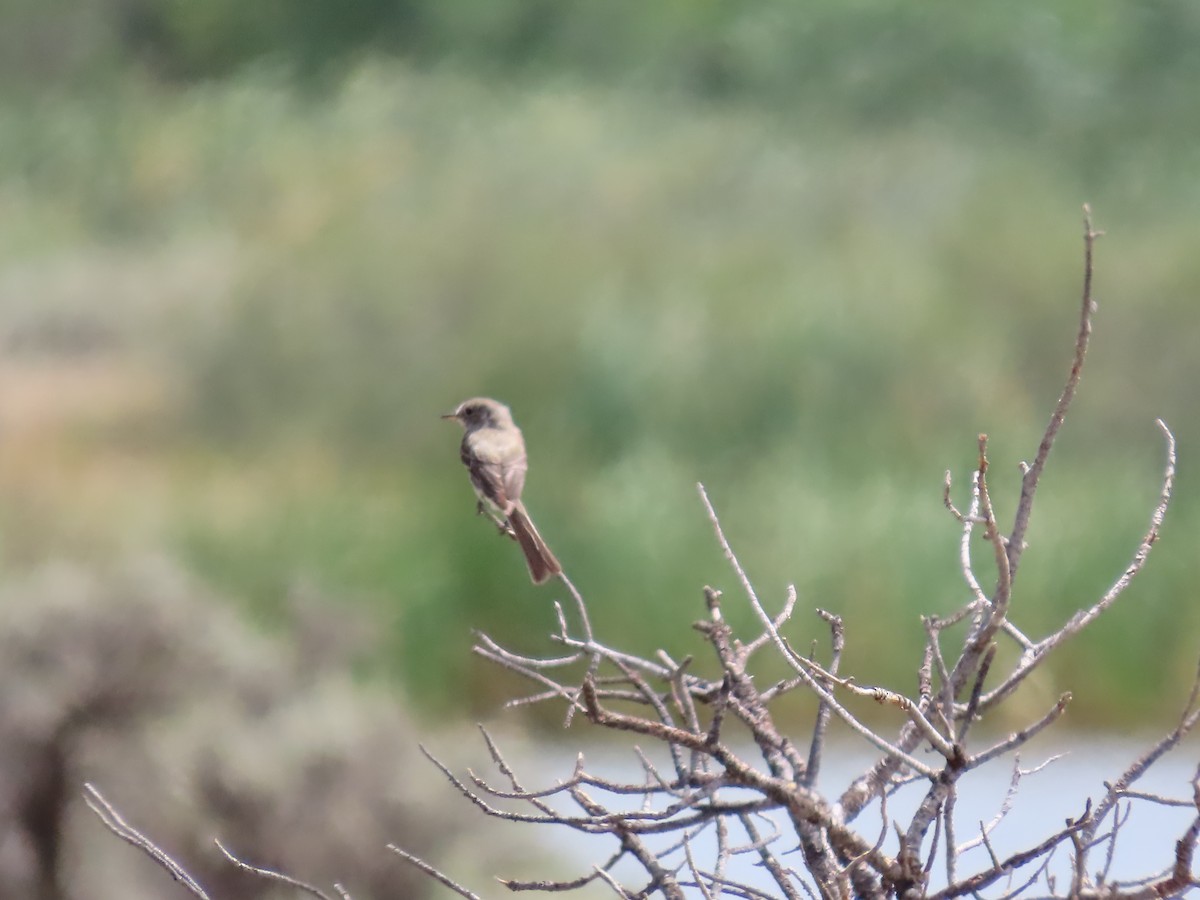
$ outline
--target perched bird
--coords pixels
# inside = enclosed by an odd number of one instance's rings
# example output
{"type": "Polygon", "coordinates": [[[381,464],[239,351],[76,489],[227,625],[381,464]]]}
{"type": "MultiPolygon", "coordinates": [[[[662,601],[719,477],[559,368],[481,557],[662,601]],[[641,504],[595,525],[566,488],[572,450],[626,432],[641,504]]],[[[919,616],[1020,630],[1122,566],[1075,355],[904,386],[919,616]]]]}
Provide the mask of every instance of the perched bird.
{"type": "Polygon", "coordinates": [[[463,401],[454,411],[441,417],[458,421],[465,429],[460,454],[478,498],[477,510],[481,513],[487,512],[500,529],[521,545],[533,583],[540,584],[563,571],[561,566],[532,523],[520,499],[527,469],[527,458],[522,433],[514,423],[509,408],[494,399],[479,397],[463,401]]]}

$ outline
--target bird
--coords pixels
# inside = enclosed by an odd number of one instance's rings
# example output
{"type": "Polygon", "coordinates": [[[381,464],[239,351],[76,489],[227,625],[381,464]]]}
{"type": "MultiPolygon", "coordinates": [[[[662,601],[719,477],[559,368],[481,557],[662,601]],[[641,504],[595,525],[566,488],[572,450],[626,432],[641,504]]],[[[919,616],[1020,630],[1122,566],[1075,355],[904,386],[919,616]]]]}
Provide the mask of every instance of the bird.
{"type": "Polygon", "coordinates": [[[527,468],[527,457],[522,433],[513,421],[509,407],[499,401],[485,397],[476,397],[464,401],[441,418],[457,421],[465,430],[459,454],[478,498],[477,513],[488,513],[501,531],[518,542],[524,554],[531,579],[536,586],[562,573],[562,567],[536,529],[521,500],[527,468]]]}

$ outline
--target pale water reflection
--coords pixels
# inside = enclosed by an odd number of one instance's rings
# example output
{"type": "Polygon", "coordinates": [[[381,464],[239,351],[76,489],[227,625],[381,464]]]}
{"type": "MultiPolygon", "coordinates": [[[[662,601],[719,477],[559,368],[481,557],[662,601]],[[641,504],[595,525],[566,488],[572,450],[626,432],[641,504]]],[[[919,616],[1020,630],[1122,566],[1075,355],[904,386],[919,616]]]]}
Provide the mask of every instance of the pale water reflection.
{"type": "MultiPolygon", "coordinates": [[[[1081,815],[1088,797],[1097,800],[1105,793],[1104,782],[1114,780],[1156,740],[1094,735],[1054,744],[1044,741],[1020,758],[1021,769],[1032,770],[1057,753],[1064,756],[1041,770],[1023,777],[1007,816],[988,834],[992,847],[1001,858],[1028,848],[1062,826],[1066,818],[1081,815]]],[[[1175,843],[1195,817],[1195,811],[1135,801],[1119,833],[1109,880],[1143,877],[1171,867],[1175,843]]],[[[961,783],[955,818],[958,845],[978,836],[981,822],[992,822],[1002,807],[1011,782],[1013,759],[969,773],[961,783]]],[[[558,827],[508,825],[527,841],[535,842],[579,875],[604,862],[617,848],[613,837],[589,836],[558,827]]],[[[1159,760],[1135,786],[1139,790],[1189,801],[1200,755],[1200,742],[1192,739],[1159,760]]],[[[574,748],[549,748],[520,762],[519,772],[527,789],[544,788],[570,776],[575,760],[574,748]]],[[[855,776],[865,770],[876,757],[853,747],[834,747],[827,753],[819,784],[828,795],[836,796],[855,776]]],[[[588,770],[616,780],[639,781],[642,773],[633,753],[612,748],[587,754],[588,770]]],[[[729,877],[753,885],[773,896],[779,892],[747,853],[729,873],[729,877]]],[[[917,784],[900,790],[888,803],[889,816],[906,823],[922,798],[924,786],[917,784]]],[[[981,846],[962,854],[958,871],[959,878],[988,867],[987,849],[981,846]]],[[[873,803],[857,818],[862,830],[874,838],[881,826],[879,802],[873,803]]],[[[1049,871],[1057,874],[1060,892],[1069,868],[1070,844],[1059,847],[1049,871]]],[[[646,878],[635,866],[624,866],[615,872],[630,888],[641,888],[646,878]]],[[[940,855],[932,877],[934,888],[946,882],[945,866],[940,855]]],[[[692,847],[698,858],[713,850],[712,840],[698,840],[692,847]]],[[[1034,871],[1031,867],[1015,875],[1010,888],[1023,883],[1034,871]]],[[[891,828],[883,848],[894,853],[898,840],[891,828]]],[[[1000,881],[983,896],[1002,896],[1007,885],[1000,881]]],[[[598,893],[585,892],[585,896],[613,896],[611,888],[597,886],[598,893]]],[[[1092,854],[1097,866],[1104,864],[1104,851],[1092,854]]],[[[1045,881],[1031,894],[1045,895],[1045,881]]],[[[780,843],[788,850],[793,849],[785,834],[780,843]]],[[[798,853],[791,865],[802,868],[798,853]]]]}

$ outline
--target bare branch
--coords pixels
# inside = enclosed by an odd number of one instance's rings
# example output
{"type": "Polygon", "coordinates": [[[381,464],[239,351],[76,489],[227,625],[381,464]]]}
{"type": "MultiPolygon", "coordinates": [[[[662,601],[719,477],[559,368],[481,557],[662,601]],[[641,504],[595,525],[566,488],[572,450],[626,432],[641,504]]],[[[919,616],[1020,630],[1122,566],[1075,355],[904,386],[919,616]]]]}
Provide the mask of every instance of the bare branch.
{"type": "Polygon", "coordinates": [[[981,434],[978,439],[979,457],[977,480],[980,508],[983,513],[985,536],[993,547],[998,575],[996,588],[990,600],[991,614],[985,617],[986,626],[980,630],[975,639],[980,646],[990,640],[1007,616],[1012,586],[1012,568],[1006,548],[1006,543],[998,528],[987,482],[988,461],[987,454],[987,436],[981,434]]]}
{"type": "Polygon", "coordinates": [[[981,753],[974,756],[968,761],[968,768],[977,768],[1006,753],[1024,744],[1033,737],[1058,719],[1064,712],[1072,697],[1071,692],[1065,692],[1060,697],[1054,707],[1035,723],[1010,735],[1007,739],[999,742],[981,753]]]}
{"type": "Polygon", "coordinates": [[[1080,316],[1074,354],[1065,385],[1048,423],[1033,463],[1026,468],[1022,481],[1021,494],[1012,528],[1007,541],[1008,570],[1015,577],[1024,548],[1024,543],[1034,499],[1046,462],[1075,395],[1081,376],[1091,333],[1095,306],[1092,296],[1093,268],[1093,255],[1095,240],[1103,234],[1093,229],[1090,206],[1085,205],[1083,209],[1084,219],[1084,269],[1080,316]]]}
{"type": "Polygon", "coordinates": [[[986,710],[1007,697],[1053,650],[1078,633],[1112,605],[1121,596],[1144,566],[1154,545],[1158,539],[1162,523],[1171,500],[1176,470],[1176,452],[1175,437],[1160,418],[1157,422],[1167,441],[1167,459],[1159,500],[1151,517],[1151,523],[1131,562],[1122,574],[1092,607],[1078,612],[1058,630],[1034,646],[1024,654],[1019,664],[1002,683],[982,699],[981,708],[986,710]]]}
{"type": "MultiPolygon", "coordinates": [[[[947,759],[957,755],[955,748],[945,737],[938,732],[921,711],[918,704],[904,695],[879,687],[859,687],[852,678],[842,679],[825,670],[814,662],[806,660],[804,664],[819,676],[823,680],[837,685],[857,696],[873,700],[881,705],[897,707],[902,710],[930,744],[947,759]]],[[[913,768],[924,774],[932,774],[933,769],[918,762],[913,768]]]]}
{"type": "Polygon", "coordinates": [[[1163,521],[1171,499],[1176,471],[1176,444],[1174,436],[1162,419],[1157,419],[1156,423],[1165,436],[1167,443],[1167,461],[1159,501],[1153,513],[1150,526],[1131,563],[1100,600],[1086,611],[1076,615],[1062,630],[1051,637],[1041,653],[1081,630],[1108,608],[1121,595],[1144,566],[1151,550],[1158,539],[1163,521]]]}
{"type": "Polygon", "coordinates": [[[393,844],[388,844],[387,849],[399,856],[420,870],[468,900],[480,900],[479,896],[472,892],[451,879],[433,866],[416,856],[393,844]]]}
{"type": "Polygon", "coordinates": [[[717,515],[702,484],[697,484],[698,489],[723,551],[743,583],[752,607],[770,634],[781,654],[793,667],[811,690],[854,730],[881,750],[902,760],[907,765],[919,772],[932,776],[934,770],[899,747],[891,743],[864,725],[838,702],[831,693],[819,684],[807,670],[814,664],[795,653],[774,627],[772,618],[766,613],[740,565],[725,536],[717,515]]]}
{"type": "Polygon", "coordinates": [[[1000,824],[1010,811],[1019,786],[1021,777],[1026,773],[1019,768],[1019,755],[1014,761],[1013,770],[1008,788],[999,810],[990,822],[981,824],[981,835],[956,847],[954,853],[959,855],[983,843],[985,838],[1000,824]]]}
{"type": "Polygon", "coordinates": [[[173,879],[182,884],[194,895],[205,900],[210,900],[209,896],[193,877],[164,850],[128,823],[91,783],[84,783],[84,796],[85,802],[107,828],[123,840],[140,849],[171,875],[173,879]]]}
{"type": "Polygon", "coordinates": [[[1093,821],[1088,824],[1086,838],[1090,841],[1094,836],[1099,825],[1122,796],[1154,763],[1175,746],[1200,722],[1200,708],[1196,705],[1200,696],[1200,664],[1198,664],[1189,695],[1182,715],[1176,727],[1134,762],[1108,790],[1097,806],[1093,821]]]}
{"type": "Polygon", "coordinates": [[[700,890],[704,900],[714,900],[713,893],[704,885],[704,879],[695,862],[691,849],[690,843],[685,833],[683,840],[683,846],[688,866],[695,880],[695,886],[700,890]]]}
{"type": "MultiPolygon", "coordinates": [[[[276,881],[309,894],[321,900],[333,900],[330,896],[314,886],[288,875],[272,870],[250,864],[237,857],[218,840],[214,838],[214,843],[223,855],[238,868],[268,880],[276,881]]],[[[344,892],[339,892],[344,896],[344,892]]]]}
{"type": "Polygon", "coordinates": [[[738,817],[752,843],[754,849],[758,852],[762,865],[767,869],[787,900],[800,900],[800,896],[775,856],[768,851],[768,845],[773,838],[766,840],[761,838],[751,816],[742,814],[738,817]]]}
{"type": "MultiPolygon", "coordinates": [[[[819,702],[813,728],[805,777],[806,786],[814,786],[819,775],[823,748],[832,709],[822,698],[819,702]]],[[[845,643],[844,626],[841,618],[824,610],[818,610],[817,614],[829,625],[831,636],[831,659],[828,671],[833,675],[838,674],[845,643]]],[[[795,595],[795,588],[789,585],[789,598],[795,595]]]]}
{"type": "Polygon", "coordinates": [[[778,631],[792,616],[797,599],[797,592],[794,584],[788,584],[784,607],[772,622],[773,629],[766,629],[744,647],[743,656],[746,659],[772,641],[772,631],[778,631]]]}
{"type": "Polygon", "coordinates": [[[624,900],[634,900],[634,896],[624,889],[608,871],[600,867],[595,867],[593,871],[596,876],[604,883],[610,887],[616,895],[624,900]]]}
{"type": "Polygon", "coordinates": [[[1065,828],[1051,835],[1035,846],[1010,856],[1002,861],[997,861],[989,868],[957,883],[951,884],[939,891],[930,894],[928,900],[943,900],[975,893],[987,887],[1006,875],[1046,854],[1056,846],[1076,833],[1083,825],[1082,820],[1074,822],[1069,822],[1065,828]]]}

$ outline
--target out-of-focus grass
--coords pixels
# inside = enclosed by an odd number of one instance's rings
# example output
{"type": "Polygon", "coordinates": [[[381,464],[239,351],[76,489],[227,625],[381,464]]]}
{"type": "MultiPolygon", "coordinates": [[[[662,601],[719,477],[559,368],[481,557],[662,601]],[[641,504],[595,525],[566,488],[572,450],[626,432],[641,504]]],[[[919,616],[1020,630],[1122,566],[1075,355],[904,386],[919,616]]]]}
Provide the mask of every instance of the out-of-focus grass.
{"type": "MultiPolygon", "coordinates": [[[[100,367],[140,399],[84,415],[72,407],[35,429],[7,420],[0,512],[9,564],[58,552],[109,554],[132,544],[164,542],[267,616],[297,577],[377,609],[385,646],[378,661],[426,698],[489,705],[506,686],[467,655],[472,626],[536,651],[533,636],[553,629],[554,588],[531,589],[514,548],[472,515],[473,498],[457,459],[458,432],[436,416],[467,395],[489,392],[511,403],[531,449],[527,504],[587,597],[602,637],[683,655],[699,645],[684,623],[701,612],[700,586],[723,586],[732,618],[749,621],[703,517],[693,484],[703,479],[762,595],[780,603],[789,580],[800,588],[802,610],[821,605],[847,617],[850,663],[863,679],[908,685],[923,634],[917,614],[948,610],[962,598],[955,526],[940,504],[942,471],[952,469],[963,499],[979,431],[993,435],[993,488],[1002,515],[1012,515],[1020,459],[1030,457],[1065,374],[1075,327],[1081,256],[1079,202],[1090,199],[1109,234],[1099,247],[1097,336],[1082,390],[1047,474],[1020,580],[1015,619],[1037,634],[1098,595],[1129,561],[1156,494],[1163,455],[1155,415],[1176,427],[1185,469],[1161,546],[1131,596],[1026,694],[1031,707],[1058,693],[1055,677],[1070,671],[1078,723],[1151,715],[1179,699],[1155,691],[1190,665],[1198,619],[1187,568],[1200,521],[1185,467],[1200,434],[1194,407],[1198,225],[1171,172],[1140,170],[1141,134],[1111,167],[1079,172],[1040,140],[1002,139],[937,117],[863,134],[829,121],[561,84],[522,86],[368,65],[324,97],[302,97],[263,74],[166,93],[133,81],[100,96],[0,109],[0,313],[10,393],[21,395],[32,367],[100,367]]],[[[795,639],[821,635],[815,617],[800,615],[795,639]]]]}

